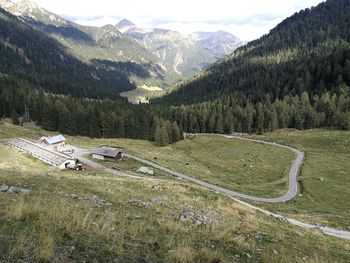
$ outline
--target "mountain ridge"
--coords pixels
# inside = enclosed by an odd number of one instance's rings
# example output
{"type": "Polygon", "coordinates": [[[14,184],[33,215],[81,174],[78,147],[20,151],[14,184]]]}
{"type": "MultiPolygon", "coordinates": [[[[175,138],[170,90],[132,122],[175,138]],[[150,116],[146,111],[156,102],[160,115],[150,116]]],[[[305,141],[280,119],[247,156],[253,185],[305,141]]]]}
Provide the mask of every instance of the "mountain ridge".
{"type": "Polygon", "coordinates": [[[36,30],[8,12],[0,8],[0,42],[1,64],[0,62],[1,81],[20,84],[24,83],[35,90],[64,95],[71,95],[76,97],[99,98],[119,98],[118,93],[128,90],[133,89],[134,85],[130,83],[124,73],[117,74],[81,61],[70,54],[63,45],[40,30],[36,30]],[[112,85],[118,81],[118,86],[112,85]]]}
{"type": "MultiPolygon", "coordinates": [[[[39,29],[49,34],[62,44],[67,47],[70,52],[79,59],[86,63],[94,64],[99,67],[106,61],[115,62],[113,70],[121,72],[126,72],[131,82],[136,83],[136,85],[147,83],[163,85],[166,74],[166,70],[161,60],[145,49],[135,41],[126,37],[112,25],[106,25],[100,28],[96,27],[78,25],[46,10],[33,2],[29,0],[7,0],[0,3],[0,6],[5,8],[6,10],[20,18],[25,23],[37,29],[39,29]],[[134,68],[140,68],[135,72],[134,68]],[[142,71],[142,75],[137,73],[142,71]],[[132,68],[128,67],[132,64],[132,68]]],[[[110,67],[105,65],[104,70],[110,67]]]]}
{"type": "Polygon", "coordinates": [[[208,100],[212,100],[221,96],[238,93],[251,98],[255,101],[264,99],[268,93],[271,99],[281,99],[288,95],[300,95],[305,91],[315,94],[321,94],[327,91],[333,92],[339,90],[340,83],[350,84],[350,78],[348,74],[348,45],[350,38],[349,26],[350,2],[342,0],[330,0],[315,7],[303,10],[284,20],[267,34],[239,48],[235,52],[214,64],[208,69],[198,74],[178,89],[163,99],[164,102],[175,103],[179,104],[184,103],[202,102],[208,100]]]}

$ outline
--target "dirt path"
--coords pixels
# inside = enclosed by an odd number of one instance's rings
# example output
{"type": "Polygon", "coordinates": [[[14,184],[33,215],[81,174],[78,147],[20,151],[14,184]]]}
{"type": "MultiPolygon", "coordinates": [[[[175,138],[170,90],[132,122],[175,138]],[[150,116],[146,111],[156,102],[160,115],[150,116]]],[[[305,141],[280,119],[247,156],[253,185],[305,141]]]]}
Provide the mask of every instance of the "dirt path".
{"type": "Polygon", "coordinates": [[[90,149],[85,149],[72,146],[71,148],[75,151],[69,155],[77,159],[93,168],[93,169],[111,174],[115,176],[119,176],[131,178],[136,179],[150,180],[154,180],[156,179],[133,175],[120,171],[105,167],[105,166],[93,161],[88,159],[84,157],[83,156],[90,153],[90,149]]]}
{"type": "Polygon", "coordinates": [[[255,142],[284,148],[294,152],[296,156],[289,173],[289,188],[286,194],[280,197],[274,198],[264,198],[248,195],[220,187],[172,170],[144,159],[130,155],[126,155],[126,157],[132,158],[140,162],[178,177],[187,180],[205,187],[217,192],[224,194],[239,203],[245,206],[273,217],[299,227],[309,229],[313,229],[322,233],[339,238],[350,240],[350,231],[346,231],[324,226],[320,226],[303,222],[292,218],[277,214],[250,204],[235,197],[243,198],[255,201],[274,203],[285,202],[294,198],[297,193],[297,175],[305,155],[299,150],[295,148],[270,142],[245,138],[237,136],[224,135],[218,134],[195,134],[199,136],[204,135],[209,135],[222,136],[229,139],[237,139],[255,142]]]}
{"type": "MultiPolygon", "coordinates": [[[[127,154],[125,156],[146,164],[150,166],[168,173],[183,179],[187,180],[205,187],[217,192],[224,194],[239,203],[254,210],[258,211],[266,215],[271,216],[282,221],[286,221],[292,225],[307,229],[311,229],[335,237],[350,240],[350,231],[346,231],[328,227],[326,226],[320,226],[303,222],[295,219],[274,213],[258,207],[236,198],[236,197],[245,198],[256,201],[274,203],[287,201],[293,198],[297,193],[297,184],[296,177],[304,156],[301,151],[292,147],[282,145],[269,142],[244,138],[235,136],[223,135],[215,135],[218,136],[222,136],[229,139],[238,139],[256,142],[284,148],[291,150],[296,154],[296,158],[294,161],[290,171],[289,178],[290,185],[286,194],[277,198],[263,198],[247,195],[217,186],[177,172],[162,166],[141,158],[127,154]]],[[[97,170],[101,170],[114,175],[138,179],[143,179],[156,180],[143,177],[139,177],[111,169],[83,157],[83,155],[90,153],[90,149],[82,149],[74,146],[74,152],[71,156],[81,160],[97,170]]],[[[214,135],[212,134],[197,134],[200,135],[214,135]]]]}
{"type": "Polygon", "coordinates": [[[274,198],[270,198],[258,197],[253,195],[249,195],[228,189],[209,183],[187,175],[178,172],[162,166],[152,162],[132,155],[126,154],[125,156],[133,159],[175,176],[195,183],[218,192],[234,197],[238,197],[255,201],[270,203],[276,203],[285,202],[290,200],[296,196],[298,192],[297,187],[298,186],[297,179],[297,175],[300,167],[304,158],[304,154],[299,150],[295,148],[265,141],[244,138],[242,137],[226,135],[210,134],[194,134],[198,136],[206,135],[210,135],[221,136],[230,139],[237,139],[249,141],[283,148],[287,149],[295,153],[296,157],[291,167],[289,174],[289,187],[287,192],[283,195],[279,197],[274,198]]]}

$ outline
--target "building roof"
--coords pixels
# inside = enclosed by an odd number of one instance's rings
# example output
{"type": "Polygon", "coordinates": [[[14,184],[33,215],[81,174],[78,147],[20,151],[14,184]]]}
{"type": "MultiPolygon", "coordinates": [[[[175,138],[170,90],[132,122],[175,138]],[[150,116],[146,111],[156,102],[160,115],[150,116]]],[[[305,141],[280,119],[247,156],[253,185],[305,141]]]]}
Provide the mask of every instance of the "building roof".
{"type": "Polygon", "coordinates": [[[73,158],[69,156],[51,150],[38,144],[36,144],[28,140],[21,138],[17,138],[10,141],[9,140],[9,144],[21,150],[31,154],[40,159],[44,160],[44,161],[55,165],[58,166],[62,164],[68,160],[73,160],[73,158]]]}
{"type": "Polygon", "coordinates": [[[107,147],[104,147],[100,148],[96,148],[91,151],[92,154],[99,155],[107,157],[115,158],[118,154],[123,152],[123,150],[118,148],[107,147]]]}
{"type": "Polygon", "coordinates": [[[47,142],[49,144],[55,144],[61,142],[66,141],[65,137],[62,135],[55,135],[57,136],[45,137],[41,137],[42,140],[47,142]]]}

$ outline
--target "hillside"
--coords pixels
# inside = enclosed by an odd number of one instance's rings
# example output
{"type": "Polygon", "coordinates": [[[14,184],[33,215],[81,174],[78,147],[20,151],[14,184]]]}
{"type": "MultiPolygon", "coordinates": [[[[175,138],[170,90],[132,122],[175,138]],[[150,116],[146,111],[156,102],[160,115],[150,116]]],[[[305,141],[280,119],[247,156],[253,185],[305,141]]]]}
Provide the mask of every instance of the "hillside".
{"type": "Polygon", "coordinates": [[[341,86],[350,84],[350,50],[349,46],[350,34],[349,30],[350,4],[348,0],[330,0],[313,8],[301,11],[283,21],[268,34],[255,41],[251,42],[239,49],[230,56],[217,63],[184,84],[176,91],[164,98],[163,102],[179,104],[205,101],[234,94],[252,102],[263,101],[267,96],[272,103],[276,99],[282,99],[288,95],[292,96],[296,95],[300,96],[304,92],[308,92],[311,97],[329,92],[338,94],[341,86]]]}
{"type": "MultiPolygon", "coordinates": [[[[0,261],[53,262],[155,262],[183,263],[196,262],[200,263],[259,262],[349,262],[349,241],[329,237],[314,230],[305,230],[250,209],[224,196],[189,183],[162,175],[161,179],[132,179],[112,176],[105,173],[91,170],[85,172],[65,171],[56,171],[47,165],[4,144],[0,144],[0,184],[3,190],[5,185],[28,189],[31,193],[22,195],[0,191],[0,243],[0,261]]],[[[29,125],[22,127],[3,122],[0,125],[0,140],[18,136],[36,138],[48,133],[29,125]]],[[[68,143],[91,145],[108,143],[121,144],[122,140],[99,141],[83,137],[68,137],[68,143]]],[[[127,140],[124,144],[143,149],[152,147],[147,141],[127,140]]],[[[166,151],[173,151],[169,146],[166,151]]]]}
{"type": "Polygon", "coordinates": [[[135,82],[136,85],[148,82],[162,85],[166,74],[166,69],[161,60],[141,46],[135,41],[125,36],[112,25],[107,25],[100,28],[78,25],[46,10],[29,0],[7,0],[1,2],[0,6],[19,18],[25,23],[35,28],[47,33],[58,41],[73,55],[85,63],[88,63],[98,68],[107,69],[120,76],[127,77],[129,81],[135,82]]]}
{"type": "Polygon", "coordinates": [[[17,83],[16,85],[31,87],[34,89],[59,94],[70,94],[76,97],[86,97],[95,98],[104,97],[117,98],[119,92],[135,88],[124,73],[118,74],[112,71],[108,71],[82,62],[73,56],[59,43],[42,32],[36,30],[22,22],[16,17],[8,13],[4,10],[0,8],[0,63],[1,83],[8,86],[17,83]]]}
{"type": "MultiPolygon", "coordinates": [[[[122,92],[135,89],[135,85],[130,82],[129,77],[126,73],[115,68],[115,63],[109,62],[99,67],[89,64],[85,64],[73,56],[59,43],[44,32],[32,28],[1,8],[0,11],[0,117],[12,117],[17,124],[31,120],[47,130],[59,131],[73,135],[84,135],[94,137],[126,137],[155,140],[163,134],[162,145],[181,139],[181,130],[176,123],[162,117],[158,111],[145,106],[138,107],[130,104],[118,94],[122,92]],[[162,130],[156,134],[156,130],[162,130]]],[[[131,62],[129,66],[138,72],[138,67],[134,68],[131,62]]]]}

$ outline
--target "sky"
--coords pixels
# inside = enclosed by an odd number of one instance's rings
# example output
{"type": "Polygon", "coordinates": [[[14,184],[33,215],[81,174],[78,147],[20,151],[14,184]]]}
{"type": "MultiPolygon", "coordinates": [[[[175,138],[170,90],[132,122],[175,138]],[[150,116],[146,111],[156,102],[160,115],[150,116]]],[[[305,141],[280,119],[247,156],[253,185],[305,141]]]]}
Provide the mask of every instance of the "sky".
{"type": "Polygon", "coordinates": [[[74,21],[80,24],[87,25],[102,26],[106,24],[115,24],[122,19],[125,18],[142,27],[151,28],[155,27],[176,30],[187,34],[197,31],[216,31],[221,30],[229,32],[235,35],[246,42],[260,37],[274,27],[285,18],[305,8],[317,5],[324,1],[320,0],[209,0],[137,0],[34,0],[36,3],[52,12],[74,21]]]}

